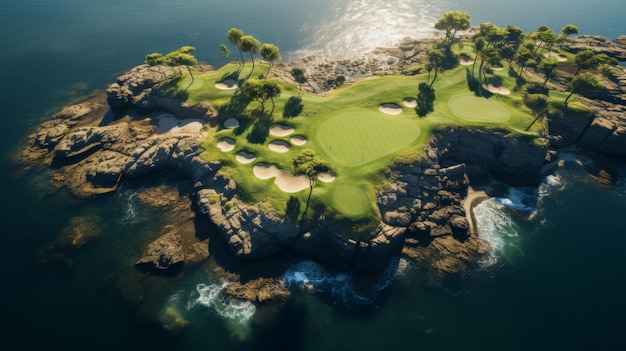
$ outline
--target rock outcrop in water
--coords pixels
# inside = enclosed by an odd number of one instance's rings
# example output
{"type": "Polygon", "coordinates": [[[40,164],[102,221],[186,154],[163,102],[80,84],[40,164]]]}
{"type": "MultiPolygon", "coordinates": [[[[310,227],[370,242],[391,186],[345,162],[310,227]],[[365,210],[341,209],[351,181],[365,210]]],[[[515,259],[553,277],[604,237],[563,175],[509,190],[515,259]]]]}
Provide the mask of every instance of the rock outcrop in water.
{"type": "MultiPolygon", "coordinates": [[[[209,103],[189,104],[163,97],[155,84],[176,74],[175,69],[142,65],[132,69],[107,88],[106,96],[98,95],[67,107],[41,126],[29,137],[28,145],[20,156],[26,171],[39,164],[55,166],[54,186],[68,188],[75,196],[86,197],[115,191],[123,180],[171,172],[193,184],[191,194],[195,210],[213,223],[231,253],[241,259],[263,259],[286,251],[339,267],[367,271],[383,269],[391,257],[403,253],[444,275],[465,270],[488,250],[488,244],[477,237],[470,227],[463,203],[467,195],[469,180],[492,177],[514,185],[537,185],[549,148],[557,149],[578,141],[582,146],[608,153],[626,154],[626,137],[624,115],[623,74],[618,75],[616,84],[610,87],[605,99],[583,100],[593,110],[593,119],[581,123],[557,116],[549,120],[550,136],[545,140],[527,140],[501,129],[455,128],[434,135],[421,160],[391,165],[387,173],[391,183],[376,194],[381,221],[369,237],[359,240],[347,238],[341,226],[329,219],[320,218],[313,227],[305,229],[274,210],[266,203],[246,204],[238,199],[236,182],[219,172],[221,163],[203,161],[198,143],[203,137],[202,131],[169,133],[158,130],[154,122],[158,114],[169,113],[179,119],[196,118],[212,125],[215,115],[209,103]]],[[[374,61],[362,60],[334,62],[324,59],[308,58],[303,61],[317,72],[311,80],[315,91],[333,88],[332,78],[341,75],[356,80],[384,70],[407,73],[423,53],[418,44],[407,41],[399,49],[381,51],[374,61]]],[[[186,260],[172,231],[148,246],[144,256],[137,263],[152,265],[155,269],[167,268],[186,260]]],[[[241,284],[231,287],[229,294],[259,301],[268,297],[262,294],[250,295],[250,289],[273,289],[271,283],[259,282],[252,285],[241,284]]],[[[575,39],[569,47],[571,51],[579,50],[592,39],[575,39]]],[[[623,51],[603,42],[604,51],[619,58],[623,51]]],[[[201,260],[209,256],[200,251],[201,260]]],[[[287,77],[286,72],[276,74],[287,77]]]]}

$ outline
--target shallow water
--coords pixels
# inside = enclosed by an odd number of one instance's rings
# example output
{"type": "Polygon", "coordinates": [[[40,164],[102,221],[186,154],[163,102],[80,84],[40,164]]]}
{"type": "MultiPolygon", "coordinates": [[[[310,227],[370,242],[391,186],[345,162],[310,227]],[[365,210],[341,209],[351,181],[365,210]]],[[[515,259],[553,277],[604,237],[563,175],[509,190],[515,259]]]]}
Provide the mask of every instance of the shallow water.
{"type": "Polygon", "coordinates": [[[495,0],[434,2],[398,0],[385,2],[343,0],[337,1],[235,0],[228,2],[189,0],[181,3],[161,0],[115,1],[60,0],[53,2],[26,0],[0,3],[0,46],[6,48],[0,58],[0,112],[5,124],[0,128],[2,219],[0,264],[5,268],[1,294],[4,308],[0,328],[3,343],[29,350],[38,347],[84,350],[178,349],[251,350],[280,349],[305,350],[348,349],[467,349],[471,350],[584,349],[624,350],[626,277],[623,273],[626,238],[621,218],[626,211],[624,172],[616,186],[600,187],[577,170],[564,170],[547,178],[539,189],[511,188],[505,197],[485,201],[476,209],[480,235],[494,248],[482,263],[482,268],[450,281],[440,282],[410,260],[397,259],[382,277],[357,277],[329,271],[315,263],[284,258],[251,268],[265,270],[282,277],[294,296],[280,308],[226,300],[214,294],[223,283],[213,271],[217,262],[232,264],[217,240],[211,240],[212,259],[176,278],[143,276],[132,267],[145,244],[156,237],[162,225],[159,214],[137,201],[137,191],[162,180],[127,182],[114,194],[88,200],[77,200],[63,191],[52,193],[47,185],[50,174],[44,171],[19,180],[12,178],[16,168],[9,158],[33,127],[73,99],[106,86],[121,72],[142,62],[146,53],[170,51],[184,45],[195,45],[199,59],[219,66],[227,60],[217,53],[228,29],[235,26],[279,46],[285,57],[322,50],[340,58],[378,46],[385,46],[406,35],[427,35],[431,24],[446,10],[457,8],[471,13],[474,24],[488,20],[500,25],[517,24],[530,31],[545,23],[557,30],[566,23],[574,23],[584,32],[614,37],[626,33],[622,18],[626,5],[623,1],[543,1],[508,2],[495,0]],[[99,215],[103,237],[72,256],[74,265],[42,268],[35,263],[43,246],[53,241],[73,217],[99,215]],[[172,339],[156,327],[142,323],[147,315],[166,317],[173,312],[190,322],[184,334],[172,339]]]}

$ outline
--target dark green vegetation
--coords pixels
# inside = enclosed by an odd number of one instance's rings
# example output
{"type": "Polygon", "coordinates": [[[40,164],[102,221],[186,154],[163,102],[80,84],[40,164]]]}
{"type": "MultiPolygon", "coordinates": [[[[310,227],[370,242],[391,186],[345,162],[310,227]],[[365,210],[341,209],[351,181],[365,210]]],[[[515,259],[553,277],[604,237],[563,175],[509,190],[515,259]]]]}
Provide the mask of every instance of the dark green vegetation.
{"type": "MultiPolygon", "coordinates": [[[[321,215],[341,220],[353,234],[367,233],[381,220],[375,205],[375,189],[385,185],[384,173],[393,162],[411,162],[419,159],[431,133],[451,126],[492,127],[505,128],[531,142],[538,142],[548,117],[566,115],[572,118],[589,118],[589,111],[570,96],[601,88],[590,77],[591,73],[576,73],[569,93],[552,89],[551,80],[564,72],[558,69],[561,64],[576,64],[580,70],[595,68],[603,62],[610,68],[611,62],[595,56],[573,55],[561,51],[558,44],[575,31],[575,26],[565,26],[559,36],[546,27],[525,35],[516,25],[501,28],[489,23],[481,24],[473,39],[460,41],[457,34],[469,27],[469,15],[454,11],[443,16],[435,28],[445,31],[445,39],[434,44],[421,68],[413,75],[386,75],[343,85],[323,96],[302,92],[302,85],[307,83],[305,71],[298,67],[289,68],[285,75],[291,74],[295,83],[275,78],[267,79],[271,65],[280,58],[278,48],[271,44],[261,44],[254,38],[233,27],[226,36],[240,53],[241,61],[226,65],[215,71],[184,75],[168,83],[165,90],[172,96],[191,102],[209,101],[218,112],[217,126],[208,129],[208,135],[202,143],[206,160],[219,160],[224,164],[222,170],[237,181],[239,199],[251,203],[266,203],[289,218],[304,223],[321,215]],[[257,156],[255,161],[273,164],[281,169],[309,177],[311,186],[296,193],[283,192],[270,180],[260,180],[252,172],[253,164],[242,164],[235,157],[241,151],[257,156]],[[236,141],[234,151],[223,152],[215,146],[225,136],[236,141]],[[233,90],[220,90],[215,85],[227,79],[236,79],[240,88],[233,90]],[[295,129],[290,135],[270,135],[270,129],[276,124],[295,129]],[[331,182],[318,181],[317,174],[328,167],[337,177],[331,182]],[[269,144],[279,140],[290,146],[286,152],[271,151],[269,144]],[[418,106],[410,109],[402,103],[409,97],[417,98],[418,106]],[[224,121],[236,118],[240,125],[235,128],[224,128],[224,121]],[[258,53],[266,60],[255,65],[253,55],[258,53]],[[245,64],[242,52],[250,53],[251,64],[245,64]],[[307,142],[303,145],[290,139],[296,135],[307,142]],[[393,115],[380,107],[394,107],[393,115]],[[268,99],[273,103],[270,111],[265,107],[268,99]]],[[[223,44],[220,51],[229,56],[230,50],[223,44]]]]}

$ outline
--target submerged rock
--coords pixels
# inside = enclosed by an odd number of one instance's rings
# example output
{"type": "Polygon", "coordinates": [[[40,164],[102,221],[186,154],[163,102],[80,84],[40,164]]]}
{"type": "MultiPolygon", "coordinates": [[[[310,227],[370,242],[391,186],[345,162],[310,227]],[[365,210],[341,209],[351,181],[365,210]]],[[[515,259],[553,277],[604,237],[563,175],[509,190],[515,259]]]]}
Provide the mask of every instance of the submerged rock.
{"type": "Polygon", "coordinates": [[[41,251],[37,258],[37,262],[41,265],[59,264],[70,267],[73,263],[73,255],[84,246],[100,238],[103,234],[100,226],[101,218],[97,216],[81,216],[71,218],[68,225],[64,228],[59,236],[53,242],[46,245],[41,251]]]}
{"type": "Polygon", "coordinates": [[[258,278],[244,283],[236,282],[228,285],[222,290],[225,294],[234,297],[255,302],[278,301],[284,301],[288,299],[290,295],[289,291],[280,280],[272,278],[258,278]]]}
{"type": "Polygon", "coordinates": [[[185,258],[180,231],[176,228],[170,226],[163,229],[167,230],[167,232],[148,245],[140,259],[134,265],[145,268],[160,270],[165,270],[183,265],[185,258]]]}

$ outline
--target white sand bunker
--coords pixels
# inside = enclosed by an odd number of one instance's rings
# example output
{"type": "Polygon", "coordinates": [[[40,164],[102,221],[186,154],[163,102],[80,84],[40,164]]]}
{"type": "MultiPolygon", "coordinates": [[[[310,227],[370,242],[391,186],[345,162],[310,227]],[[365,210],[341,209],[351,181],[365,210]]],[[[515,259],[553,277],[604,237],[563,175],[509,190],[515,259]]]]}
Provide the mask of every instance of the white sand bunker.
{"type": "Polygon", "coordinates": [[[474,61],[466,57],[461,57],[460,60],[460,64],[466,66],[474,64],[474,61]]]}
{"type": "Polygon", "coordinates": [[[294,132],[295,129],[293,127],[277,124],[270,126],[270,132],[269,130],[270,135],[279,137],[283,137],[289,135],[294,132]]]}
{"type": "Polygon", "coordinates": [[[224,90],[234,90],[238,88],[238,82],[232,79],[227,79],[223,81],[215,84],[215,86],[217,89],[224,90]]]}
{"type": "Polygon", "coordinates": [[[218,141],[217,146],[223,152],[228,152],[233,150],[235,146],[235,140],[230,138],[223,138],[218,141]]]}
{"type": "Polygon", "coordinates": [[[510,89],[500,86],[496,86],[492,84],[488,84],[488,85],[483,84],[483,88],[490,92],[494,94],[506,95],[510,95],[511,92],[510,89]]]}
{"type": "Polygon", "coordinates": [[[205,121],[198,119],[177,119],[174,115],[168,114],[162,114],[154,118],[155,123],[158,133],[163,134],[178,134],[183,133],[190,134],[197,133],[201,132],[204,125],[205,121]]]}
{"type": "Polygon", "coordinates": [[[290,147],[289,143],[286,142],[281,140],[276,140],[269,143],[268,148],[272,151],[280,153],[284,153],[288,151],[289,151],[290,147]]]}
{"type": "Polygon", "coordinates": [[[239,122],[237,119],[233,118],[228,118],[224,123],[224,127],[227,128],[238,128],[239,126],[239,122]]]}
{"type": "Polygon", "coordinates": [[[336,175],[331,171],[327,172],[325,172],[318,174],[318,179],[323,182],[328,183],[332,182],[336,179],[336,175]]]}
{"type": "Polygon", "coordinates": [[[256,155],[254,154],[243,151],[240,151],[240,152],[236,154],[236,159],[239,163],[243,164],[247,164],[252,163],[255,159],[256,161],[256,155]]]}
{"type": "Polygon", "coordinates": [[[399,105],[391,103],[387,103],[380,106],[379,105],[379,110],[382,112],[386,114],[393,115],[397,115],[402,113],[402,109],[399,105]]]}
{"type": "Polygon", "coordinates": [[[297,146],[301,146],[305,144],[306,144],[307,140],[304,136],[298,135],[291,137],[290,140],[291,143],[297,146]]]}
{"type": "Polygon", "coordinates": [[[548,52],[550,53],[543,53],[542,55],[545,57],[551,57],[556,58],[557,62],[566,62],[567,60],[567,58],[557,53],[553,52],[548,52]]]}
{"type": "Polygon", "coordinates": [[[288,172],[280,169],[273,164],[259,163],[253,167],[253,172],[256,177],[260,179],[269,179],[274,177],[276,178],[274,182],[279,188],[281,190],[288,193],[294,193],[309,188],[310,184],[309,178],[305,176],[295,176],[288,172]]]}
{"type": "Polygon", "coordinates": [[[403,104],[407,107],[409,108],[413,108],[417,107],[417,100],[414,98],[406,98],[403,100],[403,104]]]}

